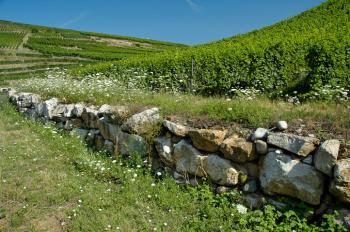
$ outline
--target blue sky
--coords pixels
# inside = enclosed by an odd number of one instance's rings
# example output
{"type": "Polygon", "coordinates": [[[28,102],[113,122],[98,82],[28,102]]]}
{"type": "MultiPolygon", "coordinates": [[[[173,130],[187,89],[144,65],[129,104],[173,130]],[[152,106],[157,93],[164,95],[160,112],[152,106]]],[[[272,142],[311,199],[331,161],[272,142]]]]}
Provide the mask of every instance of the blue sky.
{"type": "Polygon", "coordinates": [[[125,35],[190,44],[198,44],[220,39],[249,31],[269,25],[292,16],[324,2],[324,0],[0,0],[0,19],[57,27],[114,34],[125,35]]]}

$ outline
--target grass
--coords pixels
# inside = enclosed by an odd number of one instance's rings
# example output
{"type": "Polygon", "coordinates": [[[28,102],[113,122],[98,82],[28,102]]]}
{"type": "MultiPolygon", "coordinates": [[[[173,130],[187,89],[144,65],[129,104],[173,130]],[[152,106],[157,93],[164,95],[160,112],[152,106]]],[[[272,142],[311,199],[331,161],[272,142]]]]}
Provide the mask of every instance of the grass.
{"type": "Polygon", "coordinates": [[[118,80],[106,79],[95,79],[73,80],[69,78],[60,77],[55,79],[43,79],[23,81],[12,84],[19,91],[25,91],[38,93],[46,98],[55,96],[67,102],[86,102],[98,105],[106,104],[117,105],[129,105],[138,108],[142,106],[157,106],[161,108],[163,115],[175,115],[180,118],[189,119],[199,122],[199,126],[216,125],[227,127],[244,127],[250,129],[258,127],[273,127],[277,120],[284,120],[288,121],[292,130],[296,130],[304,126],[305,135],[310,134],[314,134],[322,139],[327,139],[334,138],[339,139],[346,143],[350,141],[349,135],[350,133],[349,102],[343,102],[339,103],[331,102],[312,102],[300,104],[293,104],[278,100],[274,101],[258,96],[255,99],[247,100],[248,96],[244,96],[240,98],[230,99],[215,97],[203,97],[194,95],[170,93],[158,93],[137,89],[121,87],[118,80]]]}
{"type": "Polygon", "coordinates": [[[5,97],[0,95],[0,153],[0,185],[0,231],[107,231],[111,230],[132,231],[226,231],[238,230],[249,231],[253,229],[257,231],[278,231],[293,230],[324,231],[328,229],[342,229],[329,220],[325,220],[316,224],[310,224],[296,212],[279,212],[269,205],[262,211],[253,211],[241,214],[236,207],[240,199],[235,191],[219,197],[212,192],[206,184],[198,188],[189,188],[176,185],[174,181],[163,173],[161,177],[154,175],[142,161],[137,159],[129,160],[121,159],[116,162],[106,155],[89,151],[78,139],[57,131],[49,126],[43,126],[35,122],[23,119],[6,101],[5,97]]]}

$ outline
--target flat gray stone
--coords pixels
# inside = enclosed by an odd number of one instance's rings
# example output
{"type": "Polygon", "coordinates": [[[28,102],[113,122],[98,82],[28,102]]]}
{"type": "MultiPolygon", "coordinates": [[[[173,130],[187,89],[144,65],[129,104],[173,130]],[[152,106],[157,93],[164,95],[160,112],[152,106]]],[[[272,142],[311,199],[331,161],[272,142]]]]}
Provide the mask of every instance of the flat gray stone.
{"type": "Polygon", "coordinates": [[[204,159],[204,169],[207,174],[212,181],[217,184],[227,186],[232,186],[238,184],[239,180],[239,171],[235,169],[231,162],[216,155],[210,155],[204,159]]]}
{"type": "Polygon", "coordinates": [[[190,144],[184,140],[181,140],[179,143],[175,144],[174,149],[174,158],[176,165],[176,171],[184,175],[188,175],[188,174],[197,176],[201,177],[205,176],[204,165],[204,161],[206,157],[207,156],[202,156],[200,152],[190,144]]]}
{"type": "Polygon", "coordinates": [[[310,137],[304,137],[291,134],[279,133],[270,133],[267,140],[268,144],[273,145],[293,153],[300,156],[306,156],[315,150],[316,146],[318,145],[320,141],[318,139],[310,137]]]}
{"type": "Polygon", "coordinates": [[[314,160],[316,169],[317,169],[325,174],[329,176],[332,176],[333,172],[333,168],[336,163],[339,151],[340,144],[340,140],[327,140],[321,144],[317,150],[315,156],[314,160]]]}
{"type": "Polygon", "coordinates": [[[175,165],[175,161],[173,155],[173,146],[170,138],[163,136],[161,137],[159,137],[154,140],[154,143],[159,156],[163,163],[165,163],[167,166],[172,167],[175,165]]]}
{"type": "Polygon", "coordinates": [[[337,161],[336,164],[334,168],[333,179],[330,186],[330,190],[331,194],[335,196],[337,199],[341,201],[349,204],[350,202],[350,158],[346,159],[345,159],[337,161]]]}
{"type": "Polygon", "coordinates": [[[271,152],[266,155],[262,161],[260,169],[260,177],[259,177],[261,186],[264,191],[269,194],[281,194],[297,198],[310,204],[315,205],[320,204],[320,200],[323,193],[324,185],[324,177],[322,173],[318,171],[312,166],[303,163],[299,160],[293,159],[289,156],[284,154],[279,154],[271,152]]]}
{"type": "Polygon", "coordinates": [[[163,126],[167,129],[172,133],[176,135],[176,136],[183,137],[187,136],[189,129],[188,127],[182,125],[166,120],[163,121],[163,126]]]}
{"type": "Polygon", "coordinates": [[[120,155],[135,156],[135,155],[143,157],[147,156],[148,151],[148,147],[146,141],[140,136],[132,134],[125,133],[121,131],[119,131],[116,137],[115,152],[116,156],[120,155]]]}
{"type": "Polygon", "coordinates": [[[148,127],[157,124],[160,120],[159,108],[152,108],[139,113],[134,115],[127,119],[127,121],[122,125],[121,129],[124,131],[131,133],[141,134],[145,132],[147,132],[148,127]]]}

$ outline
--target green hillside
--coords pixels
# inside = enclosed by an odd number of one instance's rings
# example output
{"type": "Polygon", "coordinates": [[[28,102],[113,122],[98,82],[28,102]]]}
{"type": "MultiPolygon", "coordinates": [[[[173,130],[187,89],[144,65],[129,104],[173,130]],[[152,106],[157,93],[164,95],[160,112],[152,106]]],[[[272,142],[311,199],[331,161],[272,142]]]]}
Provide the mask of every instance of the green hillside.
{"type": "Polygon", "coordinates": [[[74,74],[84,75],[99,72],[103,72],[111,76],[124,76],[124,78],[134,78],[132,74],[128,75],[130,68],[134,69],[142,73],[141,85],[153,90],[172,89],[184,92],[195,92],[205,95],[234,95],[239,90],[253,89],[274,96],[296,95],[300,98],[331,98],[335,95],[344,94],[349,89],[350,79],[350,0],[331,0],[321,5],[297,16],[268,27],[245,34],[229,38],[209,44],[192,47],[181,51],[171,51],[150,56],[139,56],[125,60],[84,66],[74,70],[74,74]]]}
{"type": "Polygon", "coordinates": [[[37,73],[41,73],[49,68],[56,67],[65,67],[74,66],[78,64],[91,63],[98,61],[119,60],[128,58],[137,55],[158,53],[166,50],[185,46],[184,45],[158,41],[122,36],[109,35],[97,33],[84,32],[24,24],[0,20],[0,79],[9,78],[8,75],[17,75],[20,77],[31,75],[37,73]]]}

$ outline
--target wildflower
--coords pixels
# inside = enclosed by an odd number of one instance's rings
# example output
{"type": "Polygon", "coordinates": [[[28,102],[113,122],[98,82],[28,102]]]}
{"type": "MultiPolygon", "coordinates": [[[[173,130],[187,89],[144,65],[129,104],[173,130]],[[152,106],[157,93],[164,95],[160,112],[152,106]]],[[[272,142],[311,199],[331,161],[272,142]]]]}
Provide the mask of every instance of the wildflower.
{"type": "Polygon", "coordinates": [[[161,176],[163,174],[160,172],[155,173],[158,175],[156,176],[161,176]]]}
{"type": "Polygon", "coordinates": [[[236,207],[238,212],[241,214],[246,214],[247,212],[247,208],[244,206],[240,204],[239,203],[236,207]]]}

